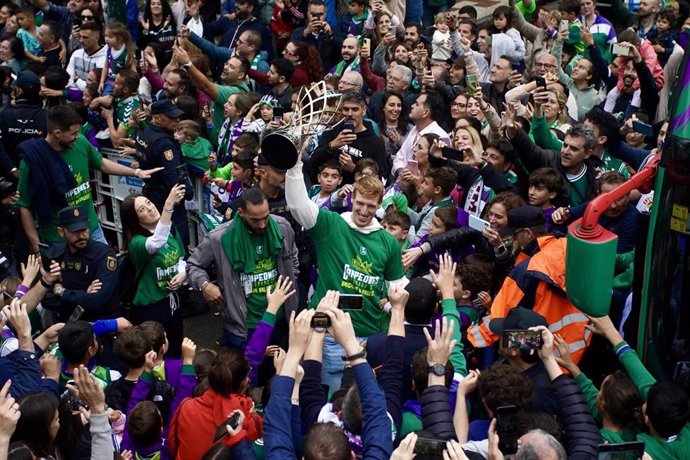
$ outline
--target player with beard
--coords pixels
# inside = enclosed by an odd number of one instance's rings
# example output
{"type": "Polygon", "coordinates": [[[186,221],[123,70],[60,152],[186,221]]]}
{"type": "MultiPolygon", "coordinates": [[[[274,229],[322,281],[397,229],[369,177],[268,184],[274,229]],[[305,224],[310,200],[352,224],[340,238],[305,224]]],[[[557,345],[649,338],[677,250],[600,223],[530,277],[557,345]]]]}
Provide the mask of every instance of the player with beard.
{"type": "Polygon", "coordinates": [[[62,105],[49,109],[47,115],[47,134],[45,138],[35,138],[21,143],[18,147],[21,157],[18,190],[20,198],[17,202],[21,222],[28,240],[30,252],[35,254],[39,253],[39,242],[54,244],[63,242],[64,238],[58,231],[58,211],[68,206],[82,206],[88,218],[91,240],[106,242],[93,202],[90,185],[90,170],[99,169],[104,173],[125,176],[134,176],[145,180],[162,168],[153,169],[147,171],[126,167],[103,157],[80,132],[83,122],[81,118],[70,106],[62,105]]]}
{"type": "Polygon", "coordinates": [[[141,106],[141,102],[138,95],[139,78],[136,72],[125,69],[118,73],[113,84],[113,92],[114,100],[108,96],[103,96],[98,100],[107,99],[111,100],[111,108],[103,109],[101,114],[107,123],[111,141],[114,147],[121,147],[121,139],[127,139],[133,136],[135,129],[129,126],[128,122],[133,112],[141,106]]]}

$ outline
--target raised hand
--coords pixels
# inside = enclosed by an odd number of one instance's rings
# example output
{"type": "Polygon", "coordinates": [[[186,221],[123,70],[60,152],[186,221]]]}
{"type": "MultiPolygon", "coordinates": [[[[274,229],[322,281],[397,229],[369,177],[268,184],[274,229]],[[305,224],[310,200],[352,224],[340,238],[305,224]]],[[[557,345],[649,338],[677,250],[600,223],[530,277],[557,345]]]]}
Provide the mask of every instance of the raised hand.
{"type": "Polygon", "coordinates": [[[94,376],[91,375],[85,366],[81,365],[73,372],[75,385],[68,384],[67,387],[71,394],[86,403],[89,407],[92,414],[99,414],[105,412],[105,395],[94,376]]]}
{"type": "Polygon", "coordinates": [[[427,364],[431,365],[436,364],[441,364],[445,366],[456,343],[456,340],[452,338],[455,325],[455,320],[448,321],[446,317],[442,317],[442,322],[435,320],[435,336],[433,339],[426,328],[424,328],[424,334],[428,344],[427,359],[427,364]]]}
{"type": "Polygon", "coordinates": [[[443,299],[450,299],[454,298],[453,290],[454,278],[457,265],[452,259],[449,253],[445,253],[440,257],[439,264],[439,270],[438,274],[432,270],[430,272],[434,285],[441,293],[443,299]]]}
{"type": "Polygon", "coordinates": [[[197,346],[190,338],[185,337],[182,342],[181,349],[182,361],[183,365],[186,364],[193,364],[194,357],[196,352],[197,346]]]}
{"type": "Polygon", "coordinates": [[[295,294],[296,290],[292,288],[292,281],[286,276],[281,275],[278,279],[274,290],[269,286],[266,293],[267,303],[267,311],[274,314],[278,311],[288,298],[295,294]]]}
{"type": "Polygon", "coordinates": [[[310,309],[306,309],[299,313],[299,315],[295,316],[295,312],[292,313],[290,321],[289,342],[289,352],[295,351],[298,356],[303,356],[313,333],[313,329],[311,327],[311,320],[314,315],[315,311],[310,309]]]}
{"type": "Polygon", "coordinates": [[[19,405],[10,394],[9,391],[12,381],[8,379],[0,391],[0,443],[5,444],[5,449],[13,433],[14,433],[16,426],[21,414],[19,410],[19,405]]]}
{"type": "Polygon", "coordinates": [[[23,282],[21,283],[27,286],[31,286],[37,275],[40,271],[41,267],[40,262],[40,258],[33,254],[29,254],[26,264],[21,263],[21,269],[23,277],[23,282]]]}
{"type": "Polygon", "coordinates": [[[470,370],[467,375],[464,379],[460,381],[457,392],[459,393],[457,394],[465,396],[475,391],[478,385],[478,380],[481,374],[479,370],[470,370]]]}
{"type": "Polygon", "coordinates": [[[393,452],[390,458],[392,460],[412,460],[415,458],[414,449],[416,444],[417,438],[417,433],[411,432],[402,440],[400,444],[393,452]]]}

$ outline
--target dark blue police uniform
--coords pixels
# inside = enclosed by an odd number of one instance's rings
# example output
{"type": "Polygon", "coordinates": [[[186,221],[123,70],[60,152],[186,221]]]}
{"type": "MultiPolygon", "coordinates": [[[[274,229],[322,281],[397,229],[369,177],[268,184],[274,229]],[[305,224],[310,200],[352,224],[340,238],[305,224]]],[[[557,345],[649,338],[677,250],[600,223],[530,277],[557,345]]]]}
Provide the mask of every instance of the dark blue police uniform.
{"type": "MultiPolygon", "coordinates": [[[[150,169],[163,166],[164,170],[152,175],[150,179],[145,180],[143,194],[162,212],[164,204],[172,188],[178,181],[178,174],[177,167],[184,164],[180,145],[172,136],[170,132],[159,126],[149,124],[138,138],[136,147],[141,169],[150,169]]],[[[185,245],[189,245],[189,231],[186,211],[183,202],[174,208],[172,219],[185,245]]],[[[153,103],[152,108],[152,114],[159,113],[168,116],[178,117],[183,112],[176,108],[170,100],[166,99],[153,103]]],[[[192,184],[187,180],[185,199],[190,200],[194,196],[192,184]]]]}
{"type": "Polygon", "coordinates": [[[65,322],[78,304],[85,310],[81,319],[88,321],[95,321],[101,319],[115,318],[120,316],[120,301],[117,288],[118,280],[118,264],[115,252],[110,246],[90,239],[85,248],[75,253],[70,252],[66,242],[51,246],[47,256],[60,264],[62,280],[60,283],[65,289],[61,297],[48,293],[42,302],[43,307],[58,313],[58,321],[65,322]],[[90,294],[86,292],[90,284],[97,279],[102,283],[100,291],[90,294]]]}

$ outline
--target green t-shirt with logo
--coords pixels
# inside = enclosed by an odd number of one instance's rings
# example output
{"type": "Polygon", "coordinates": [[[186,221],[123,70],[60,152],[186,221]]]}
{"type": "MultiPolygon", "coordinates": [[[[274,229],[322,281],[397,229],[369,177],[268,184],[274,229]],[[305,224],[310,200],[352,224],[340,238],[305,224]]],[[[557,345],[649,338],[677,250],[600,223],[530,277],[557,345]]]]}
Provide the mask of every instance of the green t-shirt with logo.
{"type": "Polygon", "coordinates": [[[266,254],[266,247],[264,246],[265,238],[261,235],[250,234],[251,245],[256,248],[254,260],[255,264],[254,270],[250,273],[239,273],[240,281],[246,296],[247,317],[246,321],[248,329],[255,329],[258,323],[262,318],[267,306],[266,292],[269,287],[274,288],[278,278],[277,260],[271,257],[266,254]]]}
{"type": "Polygon", "coordinates": [[[184,246],[177,232],[171,231],[165,245],[153,255],[149,255],[145,247],[147,236],[137,235],[132,238],[128,246],[130,257],[137,271],[136,275],[139,279],[136,295],[133,300],[134,306],[146,306],[157,302],[168,296],[171,292],[168,288],[168,283],[178,272],[179,259],[185,255],[184,246]]]}
{"type": "Polygon", "coordinates": [[[601,159],[602,163],[602,170],[607,171],[613,170],[618,172],[623,175],[626,179],[630,179],[630,172],[625,163],[621,160],[613,157],[604,149],[601,159]]]}
{"type": "MultiPolygon", "coordinates": [[[[68,165],[74,176],[77,186],[66,193],[67,206],[83,206],[88,213],[89,227],[92,232],[100,225],[92,198],[90,182],[90,169],[101,169],[103,160],[102,156],[88,141],[84,136],[80,136],[75,142],[71,148],[62,152],[55,152],[46,142],[44,146],[47,150],[45,154],[60,154],[68,165]]],[[[20,175],[17,189],[21,196],[17,203],[18,206],[31,209],[33,200],[42,198],[35,196],[30,187],[30,167],[23,159],[20,164],[20,175]]],[[[46,221],[38,221],[38,232],[40,240],[45,243],[56,243],[64,241],[57,231],[59,207],[53,205],[50,220],[46,221]]]]}
{"type": "Polygon", "coordinates": [[[125,128],[128,137],[132,137],[137,128],[132,128],[127,124],[128,120],[135,110],[141,107],[141,101],[138,96],[132,96],[123,100],[119,100],[116,104],[116,109],[115,114],[117,123],[116,126],[125,128]]]}
{"type": "Polygon", "coordinates": [[[360,311],[350,311],[355,333],[362,338],[387,330],[389,317],[381,310],[380,300],[385,288],[384,280],[393,281],[404,277],[401,261],[401,252],[399,244],[394,237],[382,229],[366,234],[352,229],[341,216],[333,212],[320,209],[316,224],[309,232],[313,238],[318,256],[318,279],[315,294],[312,299],[312,307],[316,306],[327,290],[337,290],[342,293],[364,295],[364,308],[360,311]]]}
{"type": "Polygon", "coordinates": [[[588,185],[587,168],[585,167],[580,174],[574,175],[567,174],[567,179],[570,184],[569,201],[569,206],[576,206],[588,200],[588,185]]]}

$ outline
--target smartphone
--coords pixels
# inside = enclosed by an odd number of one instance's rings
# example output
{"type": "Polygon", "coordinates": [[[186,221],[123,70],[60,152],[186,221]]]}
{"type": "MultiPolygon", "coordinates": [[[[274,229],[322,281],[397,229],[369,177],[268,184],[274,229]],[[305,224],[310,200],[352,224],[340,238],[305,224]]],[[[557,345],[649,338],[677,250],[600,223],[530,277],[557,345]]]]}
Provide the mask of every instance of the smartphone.
{"type": "Polygon", "coordinates": [[[638,121],[633,121],[632,128],[633,126],[633,131],[642,134],[646,137],[653,137],[653,129],[651,125],[638,121]]]}
{"type": "Polygon", "coordinates": [[[340,294],[338,305],[338,309],[345,310],[363,310],[363,296],[358,294],[340,294]]]}
{"type": "Polygon", "coordinates": [[[632,115],[638,111],[639,111],[639,107],[637,107],[631,104],[628,104],[625,111],[624,116],[625,120],[633,116],[632,115]]]}
{"type": "Polygon", "coordinates": [[[240,414],[238,413],[233,413],[224,423],[217,427],[216,432],[214,436],[213,443],[217,442],[229,434],[227,430],[226,425],[230,425],[234,431],[237,427],[239,422],[240,414]]]}
{"type": "Polygon", "coordinates": [[[643,458],[644,452],[644,442],[626,442],[628,443],[612,444],[599,444],[598,449],[597,460],[639,460],[643,458]]]}
{"type": "Polygon", "coordinates": [[[283,121],[282,120],[282,119],[284,112],[284,108],[282,107],[274,107],[273,110],[273,120],[277,122],[283,121]]]}
{"type": "Polygon", "coordinates": [[[478,83],[477,80],[477,76],[472,74],[465,76],[465,79],[467,91],[470,96],[474,96],[476,92],[478,83]]]}
{"type": "Polygon", "coordinates": [[[517,432],[517,407],[513,405],[508,406],[501,406],[496,409],[496,418],[497,420],[496,431],[499,437],[499,450],[505,455],[515,454],[518,448],[517,443],[518,439],[517,432]]]}
{"type": "Polygon", "coordinates": [[[504,348],[527,350],[537,350],[543,347],[543,339],[540,331],[522,330],[504,330],[502,338],[504,348]]]}
{"type": "Polygon", "coordinates": [[[460,150],[455,149],[447,147],[443,147],[445,148],[442,148],[442,156],[447,159],[450,160],[454,160],[460,162],[464,161],[464,155],[462,151],[460,150]]]}
{"type": "Polygon", "coordinates": [[[177,176],[178,178],[177,185],[188,185],[189,177],[189,176],[186,164],[181,164],[176,167],[177,176]]]}
{"type": "Polygon", "coordinates": [[[559,31],[567,30],[569,27],[569,21],[567,20],[561,20],[560,23],[559,27],[559,31]]]}
{"type": "Polygon", "coordinates": [[[49,245],[44,243],[39,242],[38,244],[39,248],[39,252],[41,257],[41,262],[44,269],[45,270],[49,272],[50,270],[50,266],[51,262],[50,259],[47,254],[48,253],[49,245]]]}
{"type": "Polygon", "coordinates": [[[546,88],[546,82],[545,78],[541,77],[535,77],[535,82],[538,88],[539,87],[546,88]]]}
{"type": "Polygon", "coordinates": [[[66,322],[69,323],[74,322],[78,320],[82,317],[84,312],[84,308],[82,306],[78,305],[77,305],[72,312],[66,322]]]}
{"type": "Polygon", "coordinates": [[[363,38],[362,48],[366,48],[370,54],[371,51],[371,40],[368,38],[363,38]]]}
{"type": "Polygon", "coordinates": [[[611,48],[611,53],[615,55],[624,56],[629,56],[630,50],[628,47],[622,46],[620,44],[614,43],[611,48]]]}
{"type": "Polygon", "coordinates": [[[330,318],[326,313],[322,312],[316,312],[312,318],[311,323],[311,328],[323,330],[327,329],[331,326],[331,322],[330,318]]]}
{"type": "Polygon", "coordinates": [[[476,230],[480,232],[484,230],[486,228],[490,227],[490,223],[474,215],[470,214],[469,217],[468,226],[471,228],[476,230]]]}
{"type": "Polygon", "coordinates": [[[484,308],[484,302],[478,297],[476,297],[476,298],[472,300],[472,304],[478,308],[484,308]]]}
{"type": "Polygon", "coordinates": [[[419,169],[418,162],[415,160],[408,160],[407,167],[407,168],[414,176],[419,175],[419,169]]]}
{"type": "Polygon", "coordinates": [[[343,123],[343,130],[349,130],[353,132],[354,132],[355,128],[355,124],[353,121],[349,120],[348,120],[343,123]]]}
{"type": "Polygon", "coordinates": [[[515,65],[513,68],[517,73],[523,75],[526,69],[526,68],[524,60],[520,59],[515,65]]]}
{"type": "Polygon", "coordinates": [[[434,439],[424,438],[418,437],[414,447],[414,454],[421,457],[428,458],[443,458],[443,453],[446,448],[446,442],[442,440],[434,439]]]}

